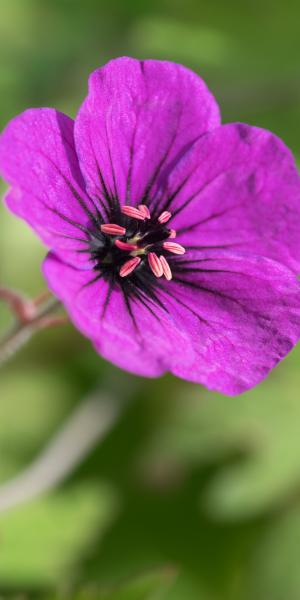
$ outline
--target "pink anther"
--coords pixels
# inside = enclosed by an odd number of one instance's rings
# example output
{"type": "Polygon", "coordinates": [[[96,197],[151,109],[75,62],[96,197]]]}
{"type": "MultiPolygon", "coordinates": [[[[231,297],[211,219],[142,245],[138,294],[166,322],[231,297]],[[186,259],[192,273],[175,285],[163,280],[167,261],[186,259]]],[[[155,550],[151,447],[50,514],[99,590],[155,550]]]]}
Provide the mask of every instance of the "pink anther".
{"type": "Polygon", "coordinates": [[[162,266],[164,276],[169,282],[172,278],[172,273],[169,265],[167,261],[163,255],[162,254],[159,258],[162,266]]]}
{"type": "Polygon", "coordinates": [[[142,220],[144,221],[146,217],[145,216],[138,208],[130,206],[124,205],[123,207],[122,205],[121,211],[123,214],[129,217],[134,218],[138,220],[142,220]]]}
{"type": "Polygon", "coordinates": [[[139,211],[143,214],[146,219],[150,219],[151,217],[150,211],[149,211],[148,207],[144,204],[139,204],[138,207],[139,211]]]}
{"type": "Polygon", "coordinates": [[[158,278],[162,276],[163,274],[163,269],[162,264],[160,260],[157,255],[153,252],[148,253],[148,262],[151,269],[154,275],[158,278]]]}
{"type": "Polygon", "coordinates": [[[181,245],[177,243],[171,242],[164,242],[163,244],[163,248],[168,251],[175,254],[179,255],[183,255],[186,251],[184,247],[181,245]]]}
{"type": "Polygon", "coordinates": [[[101,232],[110,235],[121,235],[121,236],[126,234],[126,229],[116,224],[112,224],[110,223],[108,224],[103,224],[100,226],[101,232]]]}
{"type": "Polygon", "coordinates": [[[158,221],[160,224],[164,224],[168,222],[172,216],[172,213],[168,211],[163,211],[160,216],[159,215],[158,221]]]}
{"type": "Polygon", "coordinates": [[[125,277],[132,273],[139,264],[141,262],[141,258],[139,257],[134,257],[123,264],[119,272],[119,273],[121,277],[125,277]]]}

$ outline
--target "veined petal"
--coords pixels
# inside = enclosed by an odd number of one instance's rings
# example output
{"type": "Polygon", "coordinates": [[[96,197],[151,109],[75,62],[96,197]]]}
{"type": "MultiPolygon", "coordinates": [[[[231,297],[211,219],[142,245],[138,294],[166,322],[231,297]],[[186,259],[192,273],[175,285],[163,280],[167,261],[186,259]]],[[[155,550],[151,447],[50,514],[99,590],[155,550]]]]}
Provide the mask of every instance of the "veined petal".
{"type": "Polygon", "coordinates": [[[102,357],[111,362],[120,368],[139,376],[148,377],[157,377],[166,372],[167,368],[164,364],[163,360],[158,360],[156,356],[150,354],[146,347],[142,348],[139,344],[134,343],[132,338],[125,340],[120,332],[115,330],[92,342],[96,350],[102,357]]]}
{"type": "Polygon", "coordinates": [[[51,289],[65,305],[74,323],[82,332],[93,340],[98,351],[105,357],[124,369],[142,375],[155,376],[167,370],[183,378],[200,383],[227,394],[238,394],[254,386],[267,376],[269,372],[291,349],[300,337],[300,285],[291,271],[272,260],[227,252],[210,251],[205,253],[196,252],[188,259],[182,257],[177,265],[173,265],[173,280],[161,284],[157,293],[158,303],[150,301],[144,296],[124,296],[120,288],[112,287],[101,279],[90,284],[96,277],[95,273],[76,269],[63,263],[51,253],[44,263],[44,273],[51,289]]]}
{"type": "Polygon", "coordinates": [[[185,67],[169,62],[150,60],[140,61],[125,57],[112,61],[92,74],[89,81],[89,93],[80,110],[75,122],[75,141],[82,171],[85,177],[89,193],[93,196],[100,195],[104,198],[118,198],[122,204],[127,203],[136,204],[153,195],[157,179],[173,165],[178,159],[201,135],[219,125],[220,121],[217,104],[203,81],[194,73],[185,67]]]}
{"type": "Polygon", "coordinates": [[[47,245],[55,249],[76,264],[81,260],[86,260],[85,254],[73,252],[74,247],[84,249],[85,229],[87,224],[98,219],[96,208],[85,192],[83,179],[80,171],[73,140],[73,121],[67,116],[52,109],[30,109],[15,118],[7,125],[0,138],[0,171],[12,187],[6,195],[6,203],[10,210],[28,222],[47,245]]]}
{"type": "Polygon", "coordinates": [[[192,362],[194,353],[192,346],[187,347],[187,336],[177,328],[172,315],[163,307],[163,303],[157,304],[141,293],[132,296],[122,292],[120,286],[112,286],[101,278],[95,271],[79,270],[63,262],[51,252],[44,261],[43,271],[49,286],[52,291],[64,304],[74,324],[83,334],[92,339],[99,353],[122,368],[140,375],[149,376],[157,376],[169,369],[168,357],[172,352],[174,345],[181,350],[186,362],[192,362]]]}
{"type": "Polygon", "coordinates": [[[268,131],[241,124],[229,124],[221,127],[207,134],[179,162],[170,175],[168,182],[162,185],[159,210],[170,209],[173,215],[172,225],[177,231],[177,241],[187,247],[218,247],[251,252],[275,259],[288,266],[296,272],[300,272],[300,179],[291,153],[281,140],[268,131]]]}
{"type": "Polygon", "coordinates": [[[300,338],[300,284],[290,270],[276,262],[266,258],[215,250],[216,251],[194,252],[172,265],[173,279],[166,288],[166,294],[170,293],[170,299],[177,322],[189,332],[190,342],[193,346],[197,355],[194,364],[188,366],[180,365],[171,368],[172,372],[179,376],[202,384],[227,394],[238,394],[252,387],[261,381],[292,348],[300,338]]]}

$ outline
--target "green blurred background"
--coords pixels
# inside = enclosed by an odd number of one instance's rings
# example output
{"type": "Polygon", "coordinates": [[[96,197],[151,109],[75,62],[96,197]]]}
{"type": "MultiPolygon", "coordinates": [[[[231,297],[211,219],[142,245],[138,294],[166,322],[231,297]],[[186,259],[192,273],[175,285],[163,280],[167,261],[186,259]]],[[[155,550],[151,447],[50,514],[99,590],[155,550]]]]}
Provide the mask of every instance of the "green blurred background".
{"type": "MultiPolygon", "coordinates": [[[[299,349],[294,351],[263,384],[239,398],[226,398],[168,376],[154,381],[139,380],[128,407],[114,428],[66,481],[46,496],[0,515],[0,597],[138,600],[300,600],[300,394],[299,349]]],[[[73,116],[86,93],[88,73],[116,55],[170,59],[188,65],[204,77],[220,103],[224,121],[243,121],[274,130],[300,157],[300,5],[298,0],[205,1],[153,0],[0,0],[0,126],[20,111],[32,106],[53,106],[73,116]]],[[[0,383],[0,479],[2,483],[17,474],[37,455],[83,399],[112,378],[120,391],[136,381],[104,362],[69,324],[60,329],[41,332],[1,371],[0,383]]],[[[0,208],[0,253],[1,283],[34,295],[44,288],[39,266],[46,251],[25,225],[0,208]]],[[[9,313],[1,306],[1,325],[5,328],[9,313]]]]}

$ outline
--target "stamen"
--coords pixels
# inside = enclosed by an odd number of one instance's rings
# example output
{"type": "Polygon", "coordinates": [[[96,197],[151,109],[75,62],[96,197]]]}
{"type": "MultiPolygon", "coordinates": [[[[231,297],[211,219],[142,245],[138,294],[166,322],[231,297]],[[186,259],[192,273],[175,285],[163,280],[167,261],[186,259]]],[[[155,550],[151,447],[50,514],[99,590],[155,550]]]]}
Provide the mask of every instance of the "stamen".
{"type": "Polygon", "coordinates": [[[163,244],[163,248],[168,251],[175,254],[180,255],[185,254],[186,251],[184,247],[181,245],[177,243],[171,242],[164,242],[163,244]]]}
{"type": "Polygon", "coordinates": [[[138,246],[134,244],[129,244],[131,243],[124,242],[118,239],[113,243],[121,250],[128,251],[138,250],[138,246]]]}
{"type": "Polygon", "coordinates": [[[160,224],[164,224],[168,222],[170,219],[172,215],[172,213],[168,211],[163,211],[165,212],[162,212],[158,219],[158,221],[160,224]]]}
{"type": "Polygon", "coordinates": [[[138,208],[130,206],[125,205],[121,207],[121,212],[127,216],[133,218],[144,221],[146,217],[145,216],[138,208]]]}
{"type": "Polygon", "coordinates": [[[172,279],[172,273],[169,265],[167,261],[163,255],[162,254],[159,258],[163,269],[163,273],[166,279],[169,281],[172,279]]]}
{"type": "MultiPolygon", "coordinates": [[[[150,209],[144,203],[137,206],[131,206],[125,205],[121,207],[122,214],[142,222],[129,229],[116,223],[106,223],[99,226],[100,232],[114,237],[109,244],[101,236],[91,237],[90,245],[91,259],[98,261],[98,267],[102,272],[102,263],[104,269],[108,266],[117,267],[120,277],[124,278],[130,275],[139,265],[144,268],[147,260],[150,270],[157,279],[164,276],[167,281],[172,280],[172,264],[169,260],[168,252],[177,255],[183,255],[186,251],[183,246],[173,241],[177,234],[176,230],[164,225],[172,218],[172,213],[168,211],[162,211],[158,218],[152,220],[150,209]]],[[[137,280],[137,284],[140,285],[144,282],[137,280]]],[[[139,277],[138,273],[135,277],[139,277]]]]}
{"type": "Polygon", "coordinates": [[[138,205],[138,208],[142,214],[143,214],[146,219],[150,219],[151,217],[151,216],[150,212],[148,208],[145,204],[142,204],[138,205]]]}
{"type": "Polygon", "coordinates": [[[126,233],[126,229],[116,224],[102,224],[100,227],[102,233],[104,233],[110,235],[125,235],[126,233]]]}
{"type": "Polygon", "coordinates": [[[141,261],[142,260],[138,257],[135,257],[125,262],[121,268],[119,272],[119,273],[121,277],[125,277],[132,273],[139,264],[141,261]]]}
{"type": "Polygon", "coordinates": [[[162,276],[163,274],[163,267],[161,262],[157,255],[153,252],[148,253],[148,262],[151,269],[154,275],[158,278],[162,276]]]}

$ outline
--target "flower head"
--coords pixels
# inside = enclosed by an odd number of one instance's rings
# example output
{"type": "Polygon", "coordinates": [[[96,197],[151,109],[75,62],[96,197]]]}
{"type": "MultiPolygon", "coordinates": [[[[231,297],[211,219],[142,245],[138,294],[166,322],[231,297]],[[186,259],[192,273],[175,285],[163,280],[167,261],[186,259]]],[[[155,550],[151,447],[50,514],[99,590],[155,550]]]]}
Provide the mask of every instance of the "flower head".
{"type": "Polygon", "coordinates": [[[270,132],[242,124],[221,125],[218,106],[202,80],[195,74],[182,66],[167,62],[121,58],[111,62],[91,75],[88,94],[75,121],[52,109],[31,109],[13,119],[3,132],[0,142],[0,169],[11,186],[6,196],[7,207],[30,224],[51,250],[44,262],[43,270],[50,288],[65,305],[75,325],[92,340],[99,353],[124,369],[146,376],[157,376],[168,370],[177,375],[229,394],[239,393],[259,382],[282,359],[300,337],[300,295],[297,277],[300,259],[300,181],[291,154],[284,144],[270,132]]]}

